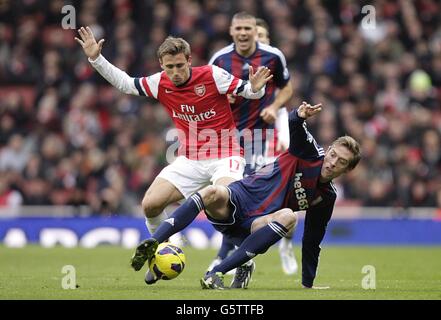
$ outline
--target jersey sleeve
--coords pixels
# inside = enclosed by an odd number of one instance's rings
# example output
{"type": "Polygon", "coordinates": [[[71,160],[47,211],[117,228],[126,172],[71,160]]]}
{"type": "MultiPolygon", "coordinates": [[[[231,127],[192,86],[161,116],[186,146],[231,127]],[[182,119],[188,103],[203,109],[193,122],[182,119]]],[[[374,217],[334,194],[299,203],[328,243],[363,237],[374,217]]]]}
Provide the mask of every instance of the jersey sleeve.
{"type": "Polygon", "coordinates": [[[275,125],[276,130],[277,128],[278,135],[278,139],[286,145],[289,145],[290,138],[289,129],[289,117],[287,109],[283,107],[278,110],[275,125]]]}
{"type": "Polygon", "coordinates": [[[210,59],[208,63],[208,65],[216,65],[217,67],[218,61],[218,55],[214,54],[216,55],[213,55],[210,59]]]}
{"type": "Polygon", "coordinates": [[[144,96],[152,97],[156,99],[157,99],[158,94],[158,90],[161,77],[161,73],[157,73],[151,76],[138,78],[133,78],[134,83],[139,93],[139,95],[144,96]]]}
{"type": "Polygon", "coordinates": [[[312,135],[307,129],[305,119],[299,117],[297,113],[297,108],[289,114],[289,123],[290,139],[289,152],[294,155],[300,158],[305,159],[314,159],[323,157],[325,154],[323,148],[318,145],[316,141],[312,135]]]}
{"type": "Polygon", "coordinates": [[[234,76],[225,70],[212,64],[212,67],[213,78],[216,84],[217,89],[220,94],[229,94],[238,95],[242,96],[247,99],[260,99],[265,93],[265,86],[257,92],[253,92],[251,88],[251,84],[247,81],[245,81],[234,76]]]}
{"type": "Polygon", "coordinates": [[[219,93],[222,94],[238,94],[238,92],[242,91],[244,86],[244,81],[234,76],[227,71],[215,65],[211,65],[214,80],[219,93]]]}
{"type": "Polygon", "coordinates": [[[104,78],[112,85],[120,91],[127,94],[136,95],[142,95],[157,98],[157,89],[159,82],[159,77],[156,75],[149,77],[139,78],[135,78],[131,77],[125,72],[121,70],[112,64],[104,58],[101,54],[97,59],[94,60],[88,59],[91,64],[103,78],[104,78]],[[156,96],[155,93],[155,84],[156,86],[156,96]]]}
{"type": "Polygon", "coordinates": [[[271,55],[271,62],[274,66],[273,73],[273,82],[277,88],[282,88],[286,86],[290,79],[290,74],[287,66],[287,62],[285,57],[281,50],[275,47],[266,44],[258,43],[259,47],[264,51],[271,55]]]}
{"type": "Polygon", "coordinates": [[[290,79],[290,74],[287,65],[286,59],[282,52],[279,49],[275,48],[276,58],[277,56],[276,61],[274,75],[274,81],[275,85],[279,88],[282,88],[286,86],[290,79]]]}
{"type": "Polygon", "coordinates": [[[304,232],[302,242],[302,284],[306,287],[312,287],[317,271],[319,260],[320,251],[321,251],[320,245],[325,235],[328,223],[331,218],[335,202],[335,198],[323,202],[323,204],[311,207],[307,211],[305,215],[304,232]]]}

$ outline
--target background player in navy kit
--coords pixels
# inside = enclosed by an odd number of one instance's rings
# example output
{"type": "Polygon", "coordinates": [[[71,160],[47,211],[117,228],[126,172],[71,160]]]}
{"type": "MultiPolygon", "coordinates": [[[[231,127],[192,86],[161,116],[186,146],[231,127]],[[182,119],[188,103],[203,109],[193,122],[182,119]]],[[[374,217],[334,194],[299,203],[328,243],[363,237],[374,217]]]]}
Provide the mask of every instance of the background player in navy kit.
{"type": "Polygon", "coordinates": [[[304,233],[302,241],[302,285],[306,288],[313,288],[313,283],[316,276],[320,251],[320,244],[325,234],[327,225],[331,217],[336,199],[336,190],[333,184],[333,179],[355,168],[361,157],[360,144],[351,137],[345,136],[336,139],[325,153],[308,131],[305,120],[321,111],[321,104],[312,106],[304,102],[299,108],[289,114],[289,124],[291,137],[289,149],[277,158],[274,164],[263,167],[257,173],[235,182],[227,186],[209,186],[192,195],[184,204],[175,211],[169,220],[162,223],[152,237],[143,242],[150,260],[158,244],[190,224],[201,210],[205,210],[207,216],[216,229],[220,231],[239,247],[204,277],[201,281],[202,287],[208,289],[224,289],[223,274],[234,268],[242,270],[247,276],[243,278],[242,288],[246,288],[250,279],[251,273],[247,272],[245,263],[258,254],[263,254],[295,225],[298,216],[295,211],[306,210],[304,233]]]}
{"type": "MultiPolygon", "coordinates": [[[[233,43],[215,53],[209,63],[221,67],[237,77],[248,77],[248,67],[262,65],[267,66],[274,76],[272,81],[267,83],[265,96],[259,100],[251,101],[237,97],[231,97],[230,102],[236,125],[242,137],[240,141],[245,153],[246,164],[244,173],[245,177],[266,164],[265,155],[267,141],[273,138],[274,123],[277,118],[278,112],[291,97],[293,92],[285,57],[279,49],[257,41],[257,31],[256,18],[245,12],[240,12],[233,16],[230,27],[230,33],[233,43]]],[[[293,274],[298,270],[290,239],[282,243],[280,252],[284,273],[293,274]]],[[[234,245],[223,238],[222,244],[215,259],[211,263],[208,270],[220,263],[234,249],[234,245]]]]}
{"type": "Polygon", "coordinates": [[[248,77],[248,69],[250,65],[254,67],[260,65],[268,67],[273,75],[273,79],[267,83],[264,97],[251,101],[238,96],[234,97],[230,102],[233,115],[237,128],[245,137],[245,130],[250,130],[252,140],[240,140],[243,145],[247,162],[244,174],[247,175],[253,173],[255,169],[264,164],[263,155],[266,137],[266,129],[274,129],[274,123],[277,117],[277,112],[291,98],[293,91],[284,55],[279,49],[257,41],[257,35],[256,18],[245,12],[240,12],[233,16],[230,27],[230,33],[233,43],[215,53],[208,63],[221,67],[237,77],[248,77]],[[261,129],[262,135],[256,134],[260,131],[254,129],[261,129]],[[276,89],[282,89],[276,94],[276,89]]]}

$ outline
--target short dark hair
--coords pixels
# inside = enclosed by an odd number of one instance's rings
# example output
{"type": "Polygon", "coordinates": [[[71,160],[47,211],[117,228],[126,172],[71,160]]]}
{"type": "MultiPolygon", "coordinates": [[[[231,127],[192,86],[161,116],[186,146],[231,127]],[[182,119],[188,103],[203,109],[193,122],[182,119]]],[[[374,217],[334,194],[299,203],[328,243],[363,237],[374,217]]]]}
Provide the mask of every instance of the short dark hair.
{"type": "Polygon", "coordinates": [[[182,38],[178,38],[170,36],[165,39],[165,40],[160,46],[157,51],[157,55],[160,60],[162,61],[162,59],[165,55],[169,54],[174,56],[175,55],[182,53],[185,55],[186,59],[190,58],[191,53],[191,49],[189,43],[182,38]]]}
{"type": "Polygon", "coordinates": [[[244,11],[242,11],[233,15],[232,20],[236,20],[235,19],[239,20],[252,19],[256,20],[256,17],[244,11]]]}

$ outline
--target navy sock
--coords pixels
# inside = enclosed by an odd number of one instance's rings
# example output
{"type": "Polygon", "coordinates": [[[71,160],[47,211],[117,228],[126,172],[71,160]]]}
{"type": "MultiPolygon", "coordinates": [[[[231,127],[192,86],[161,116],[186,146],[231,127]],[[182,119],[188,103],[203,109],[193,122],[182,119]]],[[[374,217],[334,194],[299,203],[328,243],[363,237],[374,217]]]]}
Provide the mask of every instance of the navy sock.
{"type": "Polygon", "coordinates": [[[222,260],[226,258],[227,257],[229,252],[233,250],[235,247],[233,243],[226,238],[228,237],[223,236],[222,243],[218,253],[217,256],[218,257],[222,260]]]}
{"type": "Polygon", "coordinates": [[[179,208],[175,210],[171,217],[165,220],[161,223],[156,231],[151,237],[155,239],[160,243],[164,241],[174,234],[180,231],[189,225],[204,208],[202,197],[197,193],[195,193],[182,204],[179,208]]]}
{"type": "Polygon", "coordinates": [[[224,274],[230,270],[240,266],[251,259],[258,254],[265,253],[269,248],[283,237],[285,236],[288,231],[284,226],[277,222],[273,221],[247,237],[243,242],[240,247],[236,249],[233,253],[221,262],[218,266],[214,267],[210,273],[222,272],[224,274]]]}

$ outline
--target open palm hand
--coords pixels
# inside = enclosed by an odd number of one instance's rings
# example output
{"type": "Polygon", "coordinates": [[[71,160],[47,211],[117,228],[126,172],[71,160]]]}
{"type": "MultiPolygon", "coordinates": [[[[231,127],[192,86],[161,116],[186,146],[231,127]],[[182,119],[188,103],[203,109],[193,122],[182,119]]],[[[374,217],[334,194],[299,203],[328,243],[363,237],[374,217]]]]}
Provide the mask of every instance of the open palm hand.
{"type": "Polygon", "coordinates": [[[104,41],[106,40],[102,39],[97,43],[95,38],[90,27],[87,26],[86,28],[82,27],[78,30],[79,36],[80,34],[81,39],[75,37],[75,40],[82,46],[84,53],[85,51],[86,56],[93,60],[95,60],[100,55],[104,41]]]}

